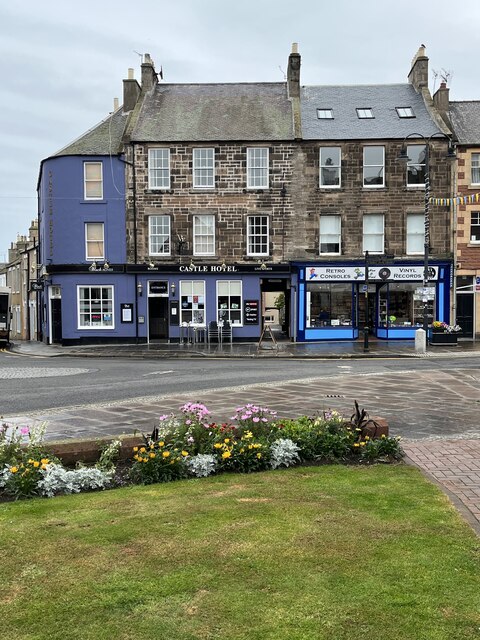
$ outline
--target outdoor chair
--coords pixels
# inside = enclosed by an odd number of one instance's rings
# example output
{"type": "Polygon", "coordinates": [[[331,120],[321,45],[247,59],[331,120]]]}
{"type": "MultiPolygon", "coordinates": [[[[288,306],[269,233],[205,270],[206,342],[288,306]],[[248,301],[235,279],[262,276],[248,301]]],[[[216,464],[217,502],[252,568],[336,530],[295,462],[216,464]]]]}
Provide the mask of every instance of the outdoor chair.
{"type": "Polygon", "coordinates": [[[232,342],[232,326],[230,322],[225,320],[221,329],[221,338],[222,342],[227,341],[232,342]]]}
{"type": "Polygon", "coordinates": [[[218,342],[222,341],[221,340],[221,336],[217,321],[211,321],[208,325],[208,343],[209,343],[214,339],[218,342]]]}

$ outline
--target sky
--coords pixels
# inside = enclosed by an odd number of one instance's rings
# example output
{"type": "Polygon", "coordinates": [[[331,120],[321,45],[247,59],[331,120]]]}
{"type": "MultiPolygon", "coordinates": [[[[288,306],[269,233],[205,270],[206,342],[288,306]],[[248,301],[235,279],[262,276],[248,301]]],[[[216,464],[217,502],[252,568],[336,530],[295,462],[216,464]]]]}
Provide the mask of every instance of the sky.
{"type": "Polygon", "coordinates": [[[283,82],[292,42],[297,42],[302,59],[301,84],[357,84],[406,82],[412,58],[422,43],[430,60],[430,91],[438,88],[443,72],[449,74],[450,98],[454,100],[480,99],[478,80],[478,26],[480,22],[480,1],[462,0],[457,11],[450,0],[424,0],[413,4],[391,0],[155,0],[24,0],[20,3],[0,1],[0,141],[0,262],[6,261],[9,245],[20,234],[24,236],[37,213],[36,187],[41,159],[47,158],[109,115],[115,96],[122,100],[122,82],[129,68],[135,68],[135,78],[140,79],[141,53],[150,53],[158,70],[162,66],[165,82],[283,82]]]}

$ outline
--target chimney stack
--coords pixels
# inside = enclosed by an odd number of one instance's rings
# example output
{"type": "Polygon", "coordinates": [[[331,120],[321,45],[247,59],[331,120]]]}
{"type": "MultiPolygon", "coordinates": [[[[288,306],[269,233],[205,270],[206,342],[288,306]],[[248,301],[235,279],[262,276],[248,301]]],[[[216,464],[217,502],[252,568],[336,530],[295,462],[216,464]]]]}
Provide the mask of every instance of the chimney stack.
{"type": "Polygon", "coordinates": [[[148,92],[157,84],[158,80],[153,61],[148,53],[144,53],[144,61],[141,66],[141,87],[143,92],[148,92]]]}
{"type": "Polygon", "coordinates": [[[114,100],[113,105],[113,109],[115,113],[118,110],[119,106],[119,101],[118,97],[115,97],[114,100]]]}
{"type": "Polygon", "coordinates": [[[446,82],[441,82],[439,89],[435,93],[433,97],[433,101],[434,105],[439,112],[441,116],[446,116],[449,110],[449,89],[446,84],[446,82]]]}
{"type": "Polygon", "coordinates": [[[300,98],[300,75],[301,57],[298,51],[298,43],[292,43],[292,51],[289,57],[287,72],[287,80],[288,98],[300,98]]]}
{"type": "Polygon", "coordinates": [[[421,93],[424,88],[428,88],[428,58],[425,54],[425,46],[421,45],[412,61],[412,65],[408,77],[409,84],[412,84],[417,93],[421,93]]]}
{"type": "MultiPolygon", "coordinates": [[[[128,78],[123,80],[123,112],[128,112],[133,110],[136,104],[141,91],[140,86],[134,77],[134,71],[131,67],[128,70],[128,78]]],[[[115,109],[115,103],[114,106],[115,109]]]]}

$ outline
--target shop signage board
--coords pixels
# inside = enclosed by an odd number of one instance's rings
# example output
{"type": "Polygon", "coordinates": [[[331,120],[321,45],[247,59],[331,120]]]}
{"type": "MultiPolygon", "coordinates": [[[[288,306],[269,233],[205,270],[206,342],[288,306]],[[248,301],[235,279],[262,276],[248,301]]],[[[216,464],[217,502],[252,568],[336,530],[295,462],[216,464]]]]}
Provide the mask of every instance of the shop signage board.
{"type": "MultiPolygon", "coordinates": [[[[306,268],[305,278],[307,282],[357,281],[361,282],[365,281],[365,268],[357,266],[314,266],[306,268]]],[[[368,276],[368,280],[383,281],[387,282],[396,281],[423,281],[424,266],[411,266],[389,265],[382,267],[369,267],[368,276]]],[[[438,267],[429,267],[429,281],[435,281],[438,279],[438,267]]]]}
{"type": "Polygon", "coordinates": [[[244,300],[244,325],[259,325],[259,300],[244,300]]]}

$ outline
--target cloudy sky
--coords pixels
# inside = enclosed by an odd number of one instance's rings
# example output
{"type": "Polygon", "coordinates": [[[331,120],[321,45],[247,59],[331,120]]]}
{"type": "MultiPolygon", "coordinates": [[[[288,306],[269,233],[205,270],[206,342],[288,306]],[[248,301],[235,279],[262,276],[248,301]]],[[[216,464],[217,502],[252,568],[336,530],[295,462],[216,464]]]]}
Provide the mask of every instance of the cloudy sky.
{"type": "Polygon", "coordinates": [[[40,161],[58,150],[107,116],[113,107],[113,98],[122,96],[122,80],[132,66],[138,79],[141,59],[137,53],[150,53],[158,69],[162,65],[165,82],[282,81],[292,42],[298,42],[302,59],[301,84],[397,83],[406,81],[412,57],[423,42],[430,60],[430,90],[438,86],[432,71],[449,73],[452,100],[480,99],[478,80],[478,26],[480,22],[480,1],[465,0],[457,6],[446,0],[425,0],[413,4],[391,0],[202,0],[43,0],[24,0],[20,3],[0,2],[1,153],[0,158],[0,263],[6,258],[7,249],[18,233],[25,234],[37,211],[36,186],[40,161]]]}

